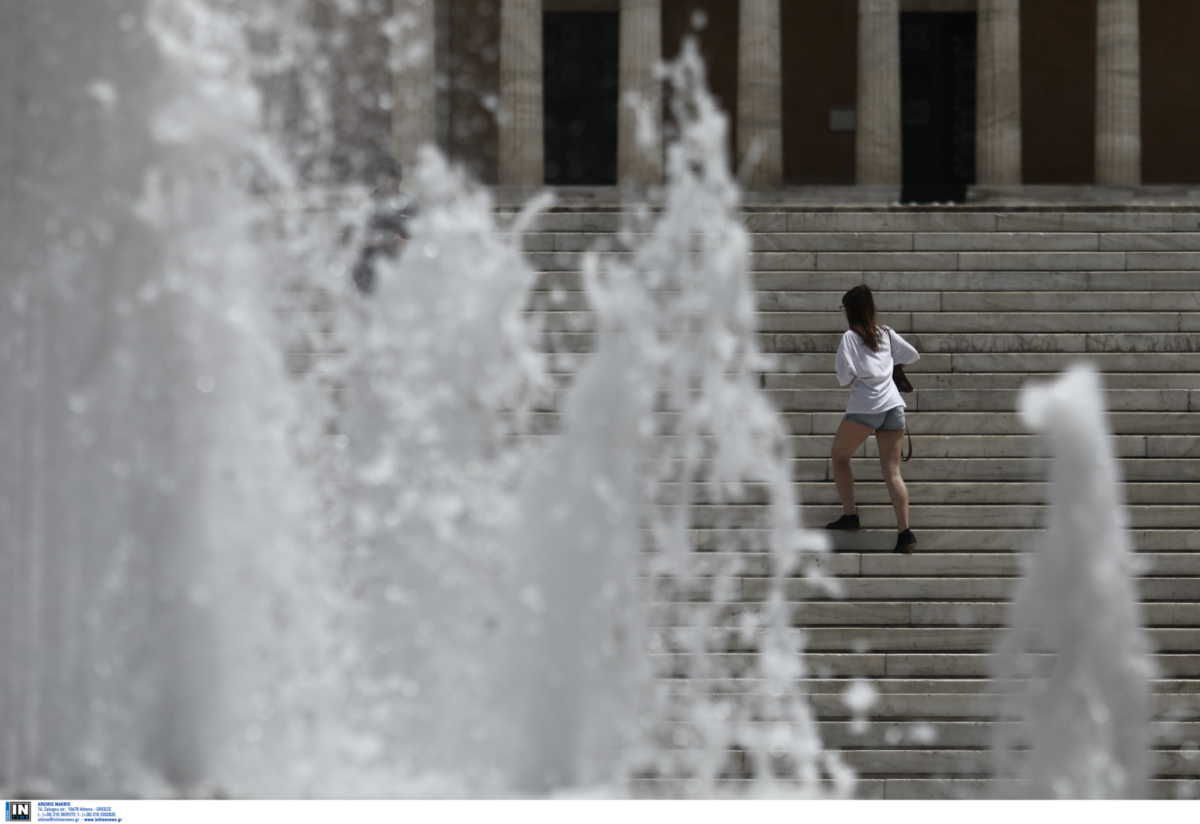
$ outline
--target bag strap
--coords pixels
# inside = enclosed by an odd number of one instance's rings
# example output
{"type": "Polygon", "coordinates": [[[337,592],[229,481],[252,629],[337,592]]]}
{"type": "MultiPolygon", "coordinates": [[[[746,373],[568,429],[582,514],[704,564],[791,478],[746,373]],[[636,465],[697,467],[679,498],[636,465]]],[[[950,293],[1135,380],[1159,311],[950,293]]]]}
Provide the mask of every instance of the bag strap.
{"type": "MultiPolygon", "coordinates": [[[[907,455],[902,456],[902,462],[907,462],[911,459],[913,452],[911,435],[906,425],[905,434],[907,442],[907,455]]],[[[892,337],[893,331],[890,326],[883,326],[888,331],[890,344],[892,349],[893,363],[895,367],[894,348],[894,340],[892,337]]]]}

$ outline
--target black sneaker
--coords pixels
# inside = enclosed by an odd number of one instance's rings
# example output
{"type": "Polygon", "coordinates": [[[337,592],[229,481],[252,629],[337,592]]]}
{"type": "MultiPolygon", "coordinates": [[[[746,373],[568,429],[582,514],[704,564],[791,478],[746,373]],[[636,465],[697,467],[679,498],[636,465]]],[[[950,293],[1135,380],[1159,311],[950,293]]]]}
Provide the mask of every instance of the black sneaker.
{"type": "Polygon", "coordinates": [[[832,530],[856,531],[861,528],[858,514],[850,515],[843,514],[840,518],[826,525],[825,529],[832,530]]]}
{"type": "Polygon", "coordinates": [[[911,529],[906,529],[898,534],[897,540],[894,552],[908,554],[912,554],[912,546],[916,544],[917,540],[911,529]]]}

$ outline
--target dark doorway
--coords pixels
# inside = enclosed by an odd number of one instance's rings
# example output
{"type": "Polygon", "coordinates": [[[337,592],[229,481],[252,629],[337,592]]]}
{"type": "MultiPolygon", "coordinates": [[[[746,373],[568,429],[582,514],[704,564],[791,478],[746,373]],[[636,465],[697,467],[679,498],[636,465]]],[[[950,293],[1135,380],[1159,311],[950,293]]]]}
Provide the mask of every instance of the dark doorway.
{"type": "Polygon", "coordinates": [[[611,185],[616,183],[617,144],[619,30],[618,13],[567,12],[544,14],[544,65],[545,173],[547,183],[558,185],[611,185]]]}
{"type": "Polygon", "coordinates": [[[976,18],[975,13],[901,13],[903,182],[901,199],[906,202],[964,201],[967,186],[975,181],[976,18]]]}

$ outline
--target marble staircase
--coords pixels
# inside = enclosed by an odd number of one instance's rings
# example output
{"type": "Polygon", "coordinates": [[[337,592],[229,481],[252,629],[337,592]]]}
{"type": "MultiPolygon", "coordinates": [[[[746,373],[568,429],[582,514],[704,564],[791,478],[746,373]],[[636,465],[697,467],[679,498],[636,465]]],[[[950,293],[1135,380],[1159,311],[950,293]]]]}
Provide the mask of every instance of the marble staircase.
{"type": "MultiPolygon", "coordinates": [[[[911,557],[893,555],[894,519],[871,438],[853,462],[864,531],[838,537],[829,565],[845,586],[844,600],[819,599],[798,579],[792,589],[797,624],[808,628],[813,679],[807,683],[827,746],[841,750],[860,775],[859,795],[869,798],[974,798],[992,792],[988,747],[994,723],[986,657],[1007,619],[1007,601],[1019,569],[1017,556],[1042,521],[1047,460],[1014,411],[1020,385],[1051,376],[1072,362],[1088,359],[1102,370],[1136,551],[1144,563],[1138,583],[1147,626],[1157,650],[1155,796],[1173,798],[1200,795],[1200,327],[1200,210],[1159,207],[899,208],[770,204],[747,208],[762,346],[777,362],[760,380],[793,432],[794,475],[806,525],[817,527],[840,513],[827,455],[846,399],[833,374],[833,354],[844,326],[839,296],[858,282],[872,286],[883,321],[904,334],[923,354],[909,370],[917,391],[907,398],[915,455],[904,467],[919,544],[911,557]],[[842,693],[853,678],[868,678],[879,692],[867,733],[854,734],[842,693]]],[[[551,210],[524,240],[544,295],[556,298],[546,319],[557,349],[586,354],[592,341],[578,273],[582,250],[613,247],[620,209],[593,204],[551,210]]],[[[751,550],[740,596],[749,609],[764,593],[766,554],[751,550]]],[[[753,648],[729,647],[727,690],[753,648]]],[[[710,536],[702,506],[695,525],[698,546],[710,536]]],[[[645,781],[641,793],[670,796],[671,788],[645,781]]],[[[750,777],[734,758],[728,769],[731,783],[750,777]]],[[[669,681],[674,666],[663,654],[658,672],[669,681]]],[[[556,416],[546,411],[540,425],[553,432],[556,416]]]]}

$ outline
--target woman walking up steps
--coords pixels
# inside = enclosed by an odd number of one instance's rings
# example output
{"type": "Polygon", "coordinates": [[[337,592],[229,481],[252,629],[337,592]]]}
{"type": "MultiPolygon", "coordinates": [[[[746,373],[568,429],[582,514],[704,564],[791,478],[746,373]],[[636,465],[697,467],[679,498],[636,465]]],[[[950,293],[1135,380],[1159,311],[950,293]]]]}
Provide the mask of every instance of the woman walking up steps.
{"type": "Polygon", "coordinates": [[[915,362],[920,358],[917,350],[892,329],[877,323],[872,293],[866,285],[859,285],[846,292],[842,300],[849,329],[844,333],[836,355],[836,372],[840,386],[851,386],[846,413],[837,430],[832,449],[833,472],[843,512],[841,517],[826,526],[831,530],[857,530],[861,527],[855,501],[851,459],[859,447],[873,432],[876,436],[882,473],[896,516],[898,535],[894,551],[909,554],[917,540],[910,527],[908,492],[900,471],[905,425],[905,403],[893,379],[893,366],[915,362]]]}

